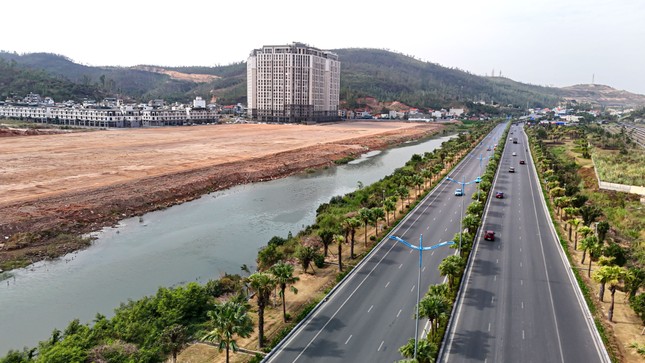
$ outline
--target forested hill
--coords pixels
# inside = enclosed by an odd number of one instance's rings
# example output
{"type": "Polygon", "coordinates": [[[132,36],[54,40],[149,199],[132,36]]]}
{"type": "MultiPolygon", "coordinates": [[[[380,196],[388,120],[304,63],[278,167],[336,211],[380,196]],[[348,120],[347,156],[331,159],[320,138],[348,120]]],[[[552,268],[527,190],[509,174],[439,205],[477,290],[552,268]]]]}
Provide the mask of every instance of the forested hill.
{"type": "MultiPolygon", "coordinates": [[[[246,62],[220,66],[167,67],[155,65],[144,65],[132,67],[95,67],[78,64],[64,56],[46,53],[19,54],[0,51],[0,60],[4,59],[3,67],[21,68],[19,73],[12,72],[12,83],[6,81],[6,70],[0,74],[0,97],[6,97],[10,92],[20,96],[34,91],[59,101],[94,96],[115,96],[135,101],[146,101],[156,98],[162,98],[169,102],[188,102],[196,96],[200,96],[208,100],[215,99],[219,104],[246,103],[246,62]]],[[[480,101],[520,107],[553,107],[563,97],[567,97],[572,93],[559,88],[551,88],[525,84],[501,77],[482,77],[458,69],[445,67],[386,50],[356,48],[331,50],[339,55],[341,62],[341,101],[349,107],[359,107],[363,98],[370,97],[384,103],[396,101],[412,107],[424,108],[457,107],[480,101]]]]}
{"type": "Polygon", "coordinates": [[[504,105],[510,104],[525,107],[528,101],[531,106],[554,106],[558,100],[558,90],[554,89],[524,84],[500,77],[481,77],[461,70],[443,67],[433,63],[420,61],[410,57],[384,50],[353,48],[351,49],[337,49],[332,51],[338,54],[341,61],[341,98],[347,99],[368,95],[381,100],[396,100],[417,107],[430,107],[437,108],[479,101],[492,102],[504,105]]]}

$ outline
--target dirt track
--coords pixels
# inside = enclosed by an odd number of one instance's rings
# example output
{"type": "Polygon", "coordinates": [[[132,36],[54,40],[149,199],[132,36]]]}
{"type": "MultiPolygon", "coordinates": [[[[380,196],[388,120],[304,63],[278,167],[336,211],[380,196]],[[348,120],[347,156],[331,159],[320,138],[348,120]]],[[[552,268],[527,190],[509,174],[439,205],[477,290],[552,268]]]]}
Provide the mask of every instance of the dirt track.
{"type": "Polygon", "coordinates": [[[76,234],[96,230],[103,226],[110,225],[127,216],[136,215],[193,199],[207,192],[227,188],[234,185],[283,177],[310,168],[321,167],[343,157],[430,135],[440,129],[441,125],[431,124],[361,122],[320,126],[288,125],[215,125],[194,127],[101,131],[86,133],[3,138],[0,144],[0,235],[5,242],[0,241],[0,262],[21,258],[33,261],[71,251],[80,247],[67,244],[53,246],[50,236],[60,233],[76,234]],[[37,237],[18,243],[14,241],[17,232],[33,232],[37,237]]]}

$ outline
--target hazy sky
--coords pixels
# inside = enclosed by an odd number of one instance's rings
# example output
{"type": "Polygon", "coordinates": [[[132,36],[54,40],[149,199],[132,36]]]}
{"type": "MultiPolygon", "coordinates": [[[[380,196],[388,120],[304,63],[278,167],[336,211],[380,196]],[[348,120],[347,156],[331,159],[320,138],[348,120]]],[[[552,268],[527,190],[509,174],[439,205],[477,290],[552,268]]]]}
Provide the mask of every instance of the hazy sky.
{"type": "Polygon", "coordinates": [[[49,52],[64,55],[81,64],[126,66],[149,64],[166,66],[227,64],[246,60],[251,50],[266,45],[302,42],[321,49],[331,49],[355,47],[388,49],[448,67],[455,67],[480,75],[494,72],[521,82],[543,85],[564,86],[591,82],[594,75],[597,83],[645,95],[645,0],[399,0],[395,1],[333,0],[314,1],[300,0],[196,0],[174,1],[114,0],[108,1],[30,0],[3,2],[0,50],[22,53],[49,52]]]}

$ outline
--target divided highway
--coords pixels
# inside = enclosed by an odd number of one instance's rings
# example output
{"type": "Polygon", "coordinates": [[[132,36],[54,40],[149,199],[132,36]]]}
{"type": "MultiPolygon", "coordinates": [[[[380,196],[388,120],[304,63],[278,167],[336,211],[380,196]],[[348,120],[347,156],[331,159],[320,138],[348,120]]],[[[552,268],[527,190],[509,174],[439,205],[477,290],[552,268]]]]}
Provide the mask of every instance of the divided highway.
{"type": "Polygon", "coordinates": [[[492,198],[487,205],[484,216],[483,230],[496,231],[496,241],[484,241],[480,231],[469,270],[465,276],[465,284],[439,360],[443,362],[610,362],[609,358],[572,273],[571,268],[557,239],[544,203],[533,162],[527,150],[527,138],[520,125],[512,127],[491,192],[504,191],[504,199],[492,198]],[[513,144],[510,139],[518,137],[518,144],[513,144]],[[515,167],[515,173],[508,172],[510,167],[515,167]],[[519,160],[525,160],[527,164],[521,165],[519,160]]]}
{"type": "MultiPolygon", "coordinates": [[[[418,252],[385,237],[378,245],[330,295],[325,301],[265,358],[265,362],[390,362],[402,359],[398,349],[414,336],[415,329],[414,314],[418,290],[417,279],[419,260],[418,252]]],[[[429,246],[441,242],[451,240],[460,227],[461,198],[466,198],[464,205],[469,205],[476,184],[468,185],[464,196],[458,197],[454,195],[457,184],[444,180],[390,233],[418,246],[420,235],[423,235],[423,246],[429,246]]],[[[484,170],[491,151],[486,151],[487,146],[496,143],[506,125],[499,125],[451,172],[452,179],[471,181],[480,175],[480,154],[484,156],[482,170],[484,170]]],[[[444,258],[455,253],[455,249],[444,247],[424,253],[420,294],[426,293],[429,285],[443,282],[437,267],[444,258]]]]}

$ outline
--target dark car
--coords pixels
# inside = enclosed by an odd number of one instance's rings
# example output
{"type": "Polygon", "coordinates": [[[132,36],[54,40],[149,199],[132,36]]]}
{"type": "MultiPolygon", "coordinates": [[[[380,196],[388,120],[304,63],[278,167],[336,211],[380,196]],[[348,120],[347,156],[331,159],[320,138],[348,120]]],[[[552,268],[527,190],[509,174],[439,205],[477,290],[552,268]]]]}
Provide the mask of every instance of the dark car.
{"type": "Polygon", "coordinates": [[[486,240],[493,241],[495,240],[495,232],[491,230],[486,230],[484,235],[484,239],[486,240]]]}
{"type": "Polygon", "coordinates": [[[499,199],[503,199],[504,197],[504,193],[502,192],[497,192],[495,196],[495,197],[499,199]]]}
{"type": "Polygon", "coordinates": [[[515,172],[515,168],[513,167],[509,167],[509,171],[510,173],[514,173],[515,172]]]}
{"type": "Polygon", "coordinates": [[[525,165],[523,164],[525,164],[525,160],[520,160],[519,164],[525,165]]]}

